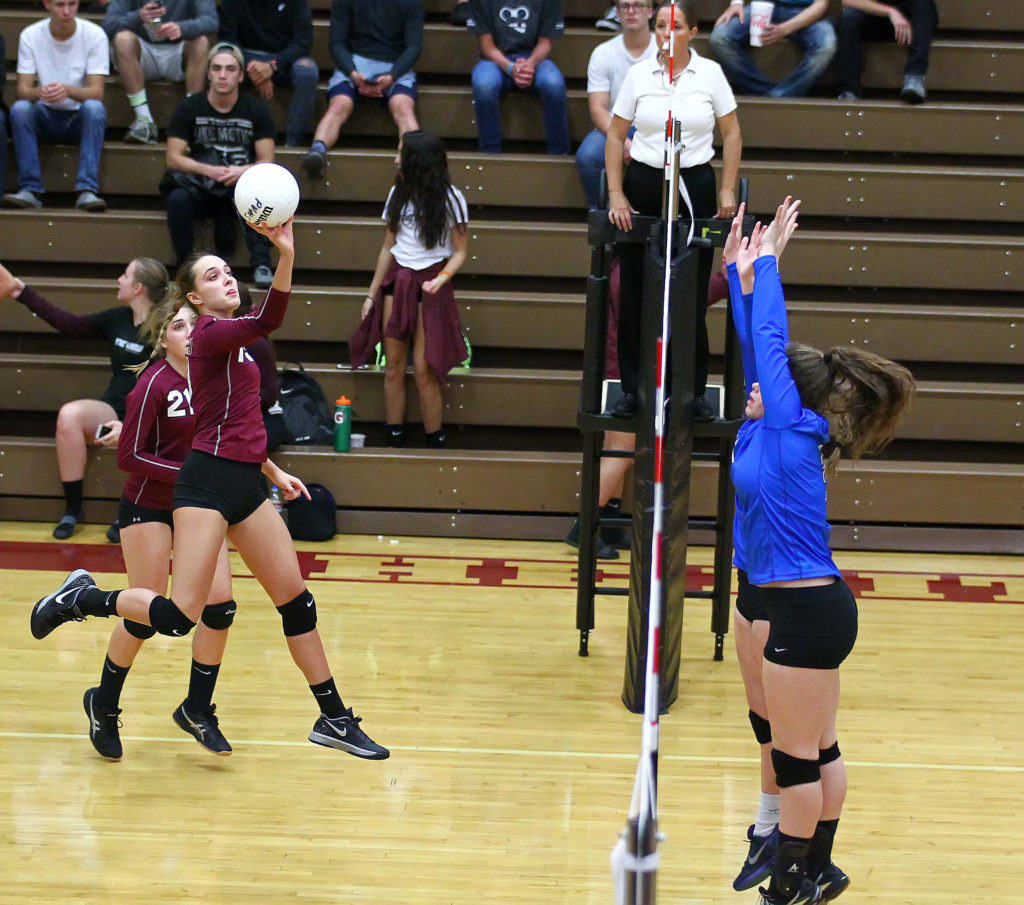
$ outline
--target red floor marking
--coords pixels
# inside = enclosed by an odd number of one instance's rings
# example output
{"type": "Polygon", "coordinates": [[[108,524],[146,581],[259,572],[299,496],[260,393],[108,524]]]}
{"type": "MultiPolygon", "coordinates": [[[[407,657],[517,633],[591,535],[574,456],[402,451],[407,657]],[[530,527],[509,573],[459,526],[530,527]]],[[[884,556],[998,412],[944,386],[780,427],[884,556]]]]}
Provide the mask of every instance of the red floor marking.
{"type": "Polygon", "coordinates": [[[0,568],[15,570],[50,571],[71,571],[77,568],[83,568],[91,572],[104,572],[125,573],[125,568],[120,546],[113,544],[68,544],[49,542],[1,542],[0,547],[0,568]]]}
{"type": "Polygon", "coordinates": [[[381,568],[378,574],[388,577],[388,582],[399,582],[402,577],[410,577],[415,573],[409,569],[415,569],[415,563],[406,561],[405,557],[401,556],[394,556],[390,562],[386,558],[380,562],[381,568]],[[399,570],[383,568],[389,566],[406,566],[408,570],[399,570]]]}
{"type": "Polygon", "coordinates": [[[491,587],[501,587],[505,579],[512,580],[517,579],[519,568],[512,566],[507,566],[505,559],[492,559],[484,558],[481,564],[466,566],[466,578],[478,578],[480,586],[491,587]]]}
{"type": "Polygon", "coordinates": [[[693,565],[687,565],[686,570],[686,590],[690,591],[708,589],[713,589],[714,585],[714,569],[693,565]]]}
{"type": "Polygon", "coordinates": [[[297,551],[299,565],[303,580],[308,580],[314,574],[321,574],[326,573],[328,565],[327,560],[321,558],[319,553],[307,551],[297,551]]]}
{"type": "Polygon", "coordinates": [[[994,603],[996,595],[1003,596],[1007,595],[1006,585],[1002,582],[991,582],[986,585],[970,586],[963,586],[960,576],[953,574],[940,574],[940,578],[936,580],[928,580],[927,585],[930,592],[942,594],[945,600],[956,602],[973,602],[994,603]]]}
{"type": "Polygon", "coordinates": [[[843,572],[843,577],[847,584],[850,588],[855,598],[860,598],[864,593],[875,591],[875,584],[874,579],[860,576],[858,572],[843,572]]]}

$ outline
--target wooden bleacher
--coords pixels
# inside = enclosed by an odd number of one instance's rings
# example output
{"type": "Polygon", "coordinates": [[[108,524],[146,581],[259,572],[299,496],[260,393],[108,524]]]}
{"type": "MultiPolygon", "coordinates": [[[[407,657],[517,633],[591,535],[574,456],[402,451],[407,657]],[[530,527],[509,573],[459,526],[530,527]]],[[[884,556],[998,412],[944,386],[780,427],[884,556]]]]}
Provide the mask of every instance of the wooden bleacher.
{"type": "MultiPolygon", "coordinates": [[[[1020,212],[1024,207],[1024,9],[1009,3],[939,0],[941,23],[932,53],[928,104],[912,109],[895,99],[904,53],[895,47],[868,45],[864,101],[849,105],[834,100],[827,76],[811,98],[788,101],[741,97],[745,173],[751,179],[754,208],[765,212],[786,192],[804,198],[805,222],[783,265],[791,302],[791,334],[818,345],[857,343],[909,363],[922,384],[916,407],[886,458],[843,469],[831,488],[830,508],[839,544],[1022,551],[1024,362],[1020,212]]],[[[584,277],[589,265],[582,196],[572,159],[543,155],[539,107],[531,98],[510,97],[502,108],[509,155],[478,155],[468,74],[475,58],[474,40],[446,22],[450,0],[426,0],[428,22],[421,62],[420,120],[449,139],[452,177],[471,203],[471,258],[456,287],[464,325],[474,346],[475,368],[454,373],[444,401],[453,451],[366,449],[343,457],[324,450],[289,449],[278,456],[288,468],[333,488],[347,530],[407,530],[504,536],[560,537],[577,504],[579,457],[574,422],[582,334],[584,277]]],[[[344,391],[354,399],[357,427],[377,438],[382,418],[381,375],[340,367],[382,235],[378,213],[393,176],[393,126],[377,105],[364,105],[347,125],[324,182],[308,184],[297,165],[301,152],[281,150],[279,160],[299,175],[305,200],[298,232],[299,276],[287,320],[276,337],[281,358],[304,360],[331,396],[344,391]]],[[[49,196],[42,212],[0,212],[0,258],[60,305],[82,312],[113,304],[113,278],[134,254],[172,258],[156,185],[163,168],[163,145],[136,148],[120,142],[131,115],[116,75],[108,84],[109,129],[101,182],[111,210],[95,216],[71,210],[75,149],[47,148],[42,158],[49,196]]],[[[96,393],[106,382],[101,348],[60,338],[16,303],[0,302],[0,518],[55,518],[59,513],[52,438],[53,414],[63,399],[96,393]]],[[[570,128],[575,142],[589,130],[584,77],[590,51],[609,35],[595,30],[590,0],[565,0],[568,31],[553,53],[568,78],[570,128]]],[[[111,514],[121,481],[109,451],[94,451],[87,478],[90,519],[111,514]]],[[[43,14],[26,0],[0,0],[0,30],[7,38],[7,101],[13,98],[13,66],[19,29],[43,14]]],[[[327,43],[327,0],[313,0],[316,58],[325,83],[331,67],[327,43]]],[[[714,503],[712,470],[695,466],[693,512],[710,516],[714,503]]],[[[181,86],[156,83],[148,91],[157,120],[164,123],[181,95],[181,86]]],[[[700,0],[699,53],[722,3],[700,0]]],[[[722,348],[724,308],[709,311],[713,350],[722,348]]],[[[280,91],[271,107],[282,132],[288,97],[280,91]]],[[[792,64],[788,47],[769,54],[768,69],[792,64]]],[[[409,393],[411,421],[418,419],[415,392],[409,393]]]]}

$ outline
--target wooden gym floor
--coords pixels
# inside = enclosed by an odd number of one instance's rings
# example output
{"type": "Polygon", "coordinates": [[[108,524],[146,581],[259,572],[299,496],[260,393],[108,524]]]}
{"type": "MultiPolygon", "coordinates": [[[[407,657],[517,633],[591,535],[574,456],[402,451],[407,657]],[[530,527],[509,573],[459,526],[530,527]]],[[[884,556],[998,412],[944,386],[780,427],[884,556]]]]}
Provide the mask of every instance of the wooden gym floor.
{"type": "MultiPolygon", "coordinates": [[[[0,764],[5,789],[0,807],[0,903],[92,902],[113,905],[312,903],[458,903],[611,903],[608,855],[625,820],[640,739],[639,720],[620,705],[625,624],[622,599],[601,598],[589,659],[576,656],[572,555],[560,544],[340,536],[327,545],[299,545],[340,689],[373,736],[393,750],[388,762],[367,762],[306,742],[315,706],[281,639],[278,617],[236,557],[236,596],[241,604],[216,696],[222,728],[236,750],[228,759],[206,754],[169,717],[186,693],[188,645],[158,637],[147,645],[129,678],[122,701],[125,760],[114,765],[97,757],[87,740],[81,693],[97,682],[111,622],[91,619],[35,643],[28,630],[29,607],[77,564],[94,570],[102,586],[121,585],[119,552],[91,525],[63,545],[51,541],[49,524],[8,525],[0,529],[0,630],[7,642],[0,667],[0,764]]],[[[1024,862],[1020,841],[1024,806],[1024,561],[1009,557],[839,554],[859,598],[862,634],[845,670],[840,742],[849,762],[850,791],[835,858],[854,880],[846,902],[1017,905],[1024,862]]],[[[725,663],[712,662],[707,602],[687,602],[679,700],[662,722],[660,902],[753,904],[757,892],[733,893],[730,882],[746,853],[744,834],[758,802],[755,753],[730,638],[725,663]]],[[[693,579],[710,571],[710,550],[695,548],[693,579]]],[[[611,564],[606,581],[621,581],[627,569],[611,564]]]]}

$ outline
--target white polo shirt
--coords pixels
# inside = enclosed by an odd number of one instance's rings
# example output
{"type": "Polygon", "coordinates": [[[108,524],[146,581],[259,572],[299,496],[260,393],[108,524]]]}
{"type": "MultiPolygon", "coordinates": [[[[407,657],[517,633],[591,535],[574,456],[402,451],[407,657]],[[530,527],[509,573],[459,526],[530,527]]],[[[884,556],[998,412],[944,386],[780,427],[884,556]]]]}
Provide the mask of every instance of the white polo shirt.
{"type": "Polygon", "coordinates": [[[587,93],[608,92],[610,96],[610,101],[613,105],[628,72],[632,65],[657,57],[657,41],[654,35],[650,34],[650,42],[642,53],[636,56],[632,55],[626,47],[622,34],[602,43],[595,47],[590,57],[587,72],[587,93]]]}
{"type": "MultiPolygon", "coordinates": [[[[719,64],[699,56],[691,45],[689,64],[675,78],[672,96],[672,114],[680,122],[683,148],[680,157],[680,168],[687,168],[708,162],[714,155],[712,140],[716,120],[734,111],[737,107],[734,95],[719,64]]],[[[612,113],[632,123],[636,128],[630,152],[632,158],[651,167],[662,167],[664,163],[664,137],[669,104],[668,74],[654,59],[638,63],[629,70],[613,106],[612,113]]]]}

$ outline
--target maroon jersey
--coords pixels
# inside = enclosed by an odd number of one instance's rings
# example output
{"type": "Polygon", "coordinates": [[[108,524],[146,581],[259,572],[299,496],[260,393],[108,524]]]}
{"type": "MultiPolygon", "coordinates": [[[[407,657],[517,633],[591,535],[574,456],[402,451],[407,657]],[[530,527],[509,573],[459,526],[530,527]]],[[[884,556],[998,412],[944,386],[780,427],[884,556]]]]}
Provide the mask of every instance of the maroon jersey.
{"type": "Polygon", "coordinates": [[[119,468],[131,475],[122,491],[129,502],[148,508],[170,510],[174,486],[180,467],[191,447],[195,421],[188,381],[164,360],[152,363],[142,374],[126,400],[126,412],[117,448],[119,468]]]}
{"type": "Polygon", "coordinates": [[[260,405],[260,370],[244,347],[279,327],[283,320],[290,293],[270,289],[260,310],[236,319],[219,319],[206,314],[198,319],[190,339],[189,377],[196,417],[196,428],[192,449],[237,461],[263,463],[266,459],[266,436],[260,405]]]}

